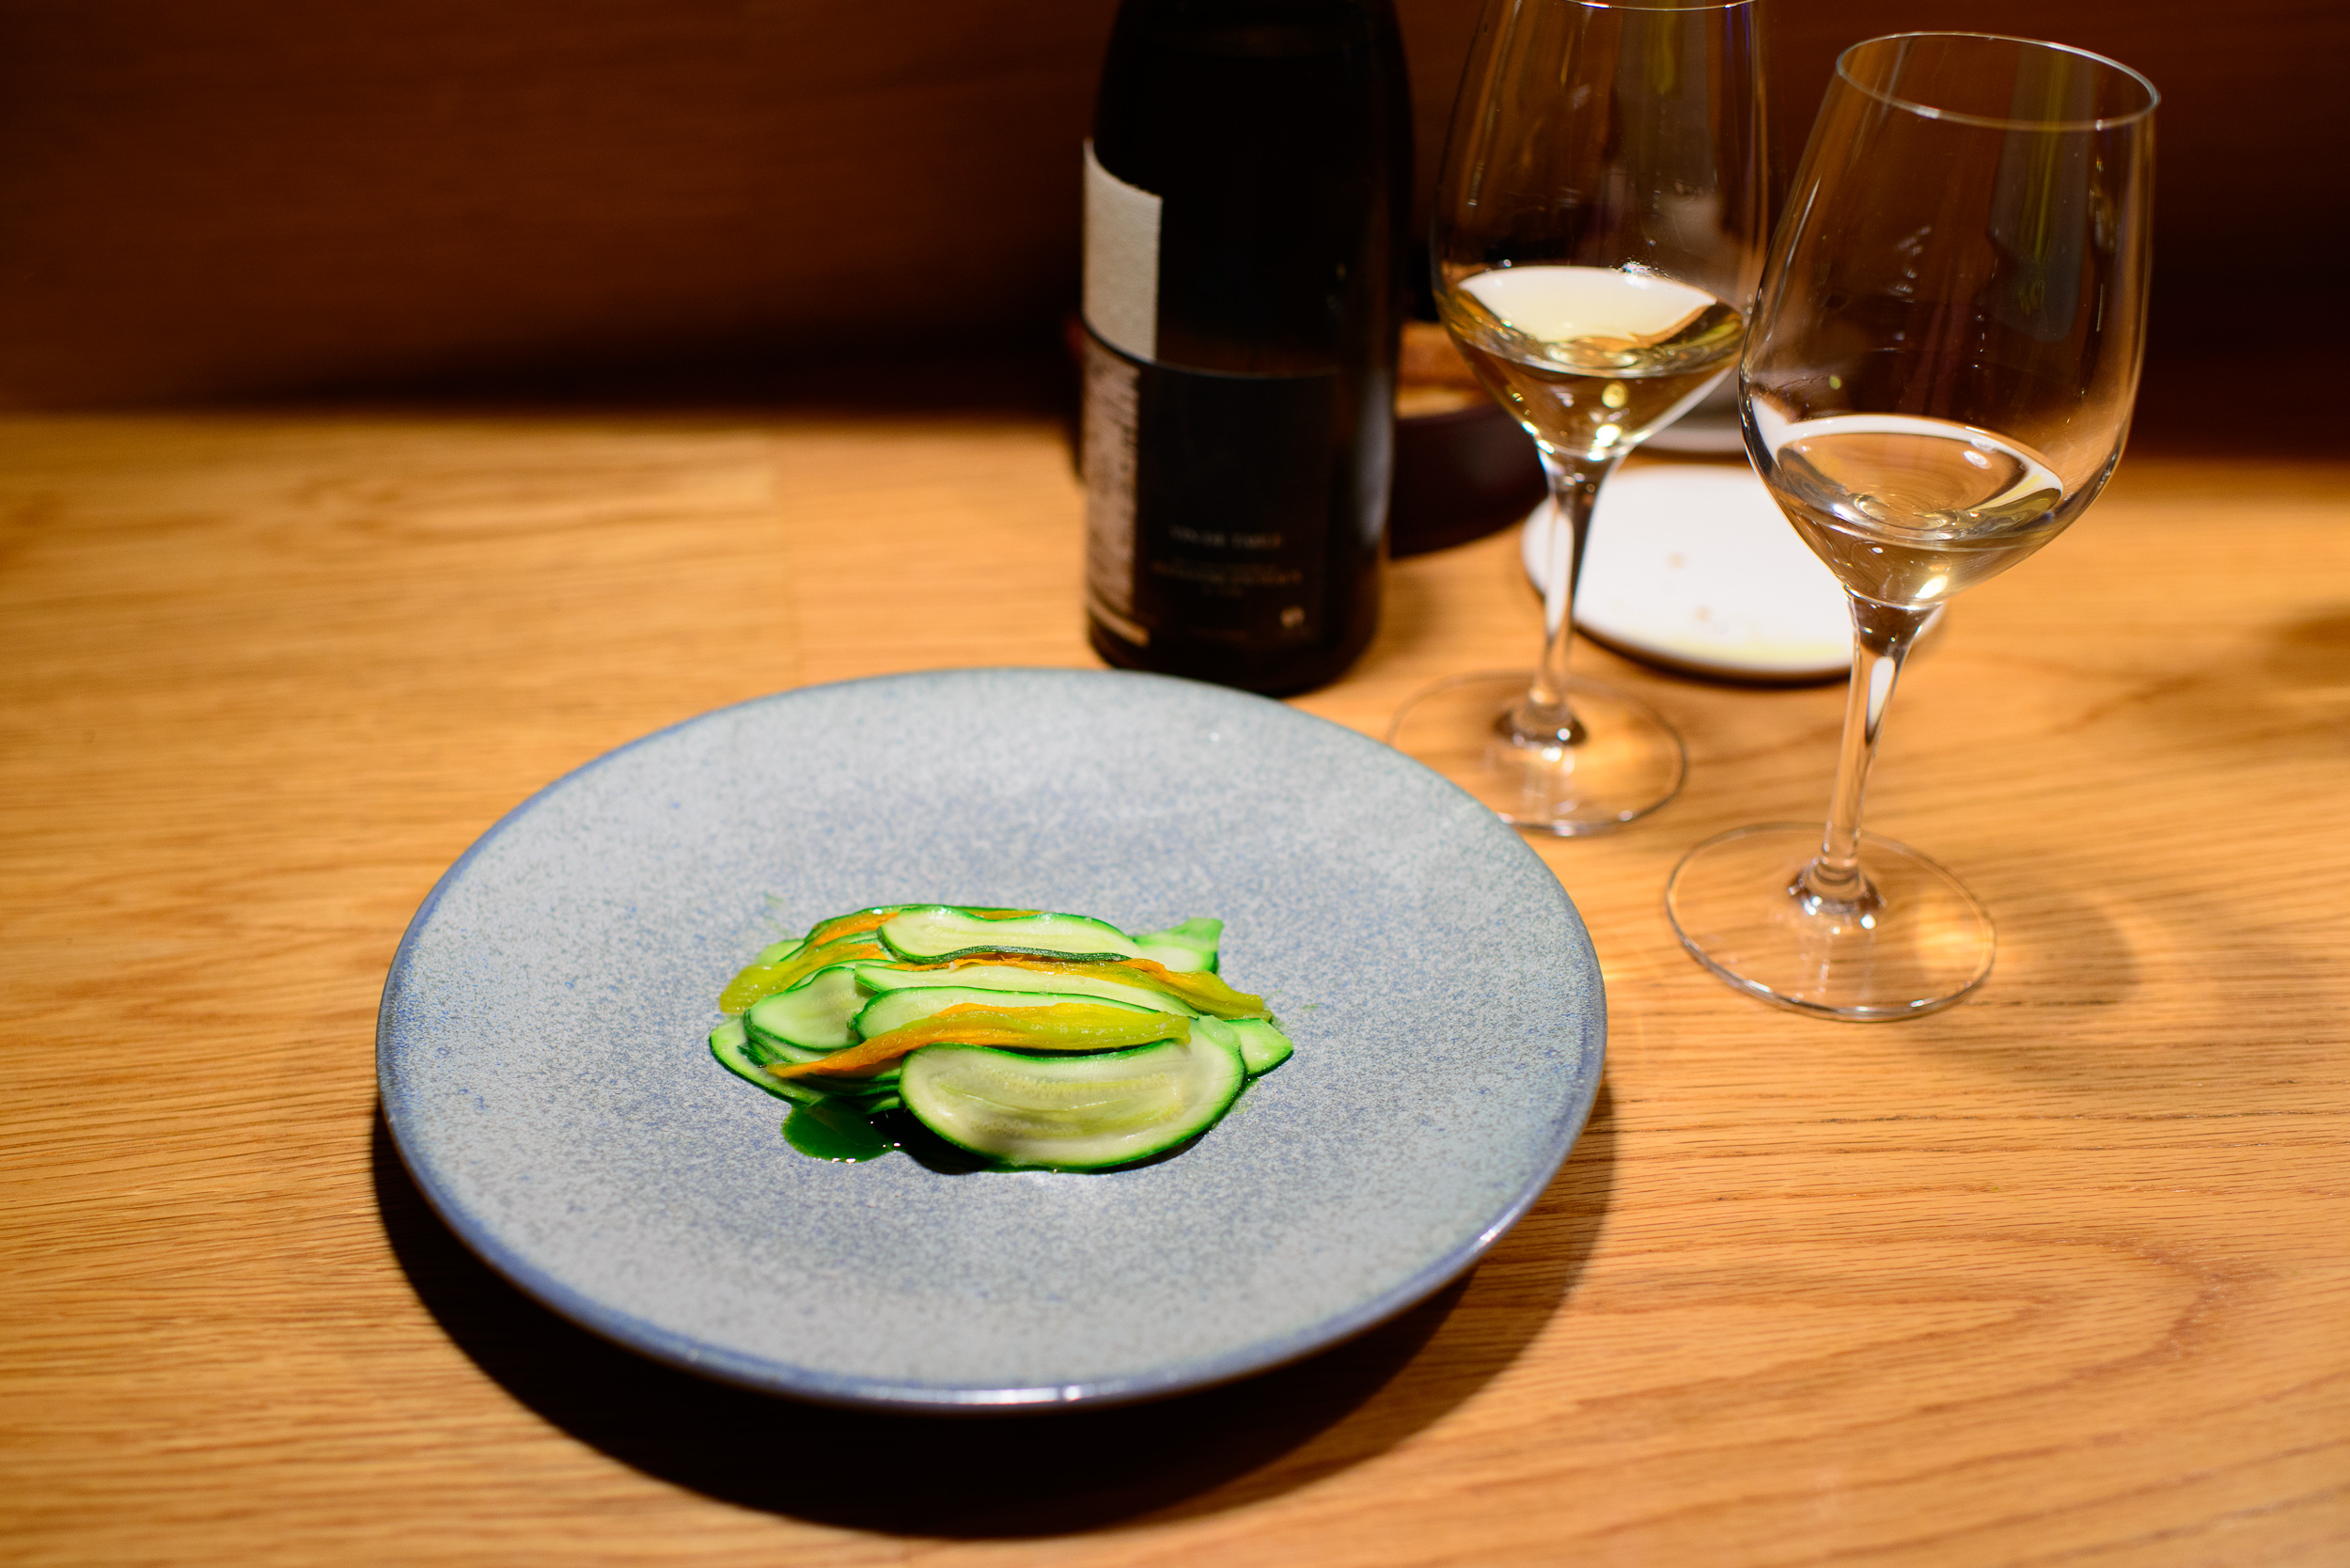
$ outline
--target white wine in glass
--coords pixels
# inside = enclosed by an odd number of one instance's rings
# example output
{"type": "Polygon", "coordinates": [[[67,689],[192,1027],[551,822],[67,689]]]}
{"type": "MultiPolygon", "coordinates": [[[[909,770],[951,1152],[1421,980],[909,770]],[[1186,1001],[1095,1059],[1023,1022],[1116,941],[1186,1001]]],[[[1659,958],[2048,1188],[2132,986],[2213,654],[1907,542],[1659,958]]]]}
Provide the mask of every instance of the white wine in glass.
{"type": "Polygon", "coordinates": [[[1795,529],[1846,587],[1856,648],[1837,779],[1825,825],[1768,824],[1720,834],[1685,856],[1667,887],[1667,912],[1689,952],[1731,984],[1768,1001],[1842,1019],[1881,1020],[1920,1015],[1957,1000],[1989,975],[1997,945],[1989,916],[1961,882],[1931,859],[1858,826],[1869,769],[1900,668],[1921,626],[1942,604],[2044,546],[2093,501],[2120,459],[2139,377],[2145,312],[2155,91],[2141,76],[2102,57],[2047,43],[1964,33],[1875,39],[1845,52],[1821,110],[1771,253],[1740,369],[1746,441],[1758,471],[1795,529]]]}
{"type": "Polygon", "coordinates": [[[1551,533],[1542,658],[1534,671],[1455,678],[1417,696],[1394,718],[1389,742],[1461,783],[1506,820],[1527,829],[1571,836],[1614,829],[1670,800],[1685,775],[1685,750],[1672,728],[1637,698],[1568,673],[1574,590],[1600,484],[1642,439],[1699,402],[1733,368],[1745,332],[1744,306],[1761,271],[1765,199],[1758,23],[1754,2],[1611,5],[1577,0],[1489,0],[1455,109],[1437,199],[1432,248],[1437,311],[1483,386],[1535,439],[1563,525],[1551,533]]]}

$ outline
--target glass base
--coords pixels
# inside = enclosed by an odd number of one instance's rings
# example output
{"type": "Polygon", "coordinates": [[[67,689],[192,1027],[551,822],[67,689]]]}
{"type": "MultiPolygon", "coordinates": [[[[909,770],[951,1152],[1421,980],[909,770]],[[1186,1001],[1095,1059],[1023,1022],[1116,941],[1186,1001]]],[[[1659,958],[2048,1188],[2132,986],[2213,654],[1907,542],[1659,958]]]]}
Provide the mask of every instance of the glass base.
{"type": "Polygon", "coordinates": [[[1982,982],[1992,968],[1996,944],[1992,921],[1975,897],[1948,870],[1903,844],[1871,834],[1861,835],[1861,867],[1869,898],[1833,904],[1805,898],[1798,880],[1821,846],[1820,824],[1777,823],[1740,828],[1706,840],[1683,858],[1667,886],[1667,912],[1684,946],[1705,966],[1738,990],[1792,1009],[1852,1021],[1882,1021],[1919,1016],[1950,1005],[1982,982]]]}
{"type": "Polygon", "coordinates": [[[1416,696],[1397,713],[1388,732],[1387,743],[1466,789],[1504,821],[1527,831],[1578,836],[1608,831],[1647,814],[1676,796],[1686,775],[1686,754],[1680,736],[1656,712],[1633,696],[1603,684],[1570,676],[1565,696],[1582,734],[1574,744],[1517,741],[1511,733],[1508,714],[1525,698],[1531,673],[1465,676],[1440,683],[1416,696]]]}

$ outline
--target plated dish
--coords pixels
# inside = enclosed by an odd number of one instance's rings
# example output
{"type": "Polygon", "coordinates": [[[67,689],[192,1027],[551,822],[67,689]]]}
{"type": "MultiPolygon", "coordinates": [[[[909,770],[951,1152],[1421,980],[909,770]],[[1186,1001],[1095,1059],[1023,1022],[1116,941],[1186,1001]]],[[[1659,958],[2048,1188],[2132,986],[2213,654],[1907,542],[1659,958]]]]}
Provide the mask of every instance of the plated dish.
{"type": "Polygon", "coordinates": [[[898,1149],[932,1165],[1103,1171],[1174,1155],[1213,1127],[1254,1081],[1294,1054],[1262,997],[1233,990],[1218,973],[1221,921],[1198,917],[1163,932],[1132,934],[1087,916],[1049,912],[911,904],[846,911],[761,952],[721,992],[711,1053],[731,1074],[794,1106],[782,1128],[787,1142],[812,1157],[862,1161],[898,1149]]]}
{"type": "Polygon", "coordinates": [[[829,1403],[964,1410],[1132,1400],[1209,1385],[1290,1361],[1402,1310],[1464,1271],[1537,1197],[1565,1156],[1595,1096],[1604,1054],[1605,1003],[1588,936],[1558,881],[1518,838],[1449,783],[1368,738],[1268,700],[1181,681],[1099,671],[982,670],[894,677],[795,691],[704,715],[593,761],[521,806],[454,865],[415,917],[387,978],[377,1039],[383,1105],[402,1156],[433,1207],[493,1267],[559,1313],[655,1357],[740,1384],[829,1403]],[[1297,1051],[1181,1158],[1098,1174],[936,1170],[901,1152],[857,1165],[807,1159],[783,1141],[778,1103],[746,1090],[705,1048],[718,991],[747,952],[827,914],[883,898],[1092,911],[1144,931],[1215,910],[1227,962],[1275,1006],[1297,1051]]]}

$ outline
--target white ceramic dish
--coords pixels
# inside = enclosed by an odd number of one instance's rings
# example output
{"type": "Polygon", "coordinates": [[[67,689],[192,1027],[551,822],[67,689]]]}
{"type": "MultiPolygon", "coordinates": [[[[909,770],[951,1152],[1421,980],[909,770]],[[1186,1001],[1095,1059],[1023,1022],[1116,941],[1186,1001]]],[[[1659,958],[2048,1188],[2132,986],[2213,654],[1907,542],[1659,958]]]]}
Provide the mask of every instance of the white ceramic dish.
{"type": "MultiPolygon", "coordinates": [[[[1632,656],[1691,673],[1727,679],[1793,682],[1834,679],[1850,668],[1852,626],[1843,590],[1828,569],[1804,545],[1749,467],[1689,463],[1642,465],[1621,470],[1602,488],[1575,605],[1576,625],[1596,639],[1632,656]]],[[[1525,569],[1540,590],[1555,516],[1547,500],[1527,518],[1521,540],[1525,569]]]]}

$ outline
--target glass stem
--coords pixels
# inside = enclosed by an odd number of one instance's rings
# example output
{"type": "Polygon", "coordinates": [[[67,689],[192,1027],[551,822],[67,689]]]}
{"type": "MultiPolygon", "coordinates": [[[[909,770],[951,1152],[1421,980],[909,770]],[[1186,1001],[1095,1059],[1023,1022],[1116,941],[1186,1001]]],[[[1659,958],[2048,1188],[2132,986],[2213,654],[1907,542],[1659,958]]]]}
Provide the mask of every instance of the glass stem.
{"type": "Polygon", "coordinates": [[[1508,717],[1513,739],[1521,742],[1580,745],[1584,731],[1567,703],[1568,660],[1573,635],[1573,606],[1599,486],[1622,463],[1622,454],[1572,463],[1544,452],[1542,459],[1549,480],[1553,508],[1560,525],[1548,530],[1543,579],[1545,639],[1541,660],[1526,695],[1508,717]]]}
{"type": "Polygon", "coordinates": [[[1859,865],[1860,820],[1867,779],[1876,750],[1883,720],[1904,660],[1934,607],[1905,610],[1848,594],[1855,628],[1855,651],[1836,780],[1819,855],[1806,868],[1792,889],[1810,913],[1866,913],[1877,907],[1882,901],[1864,877],[1859,865]]]}

